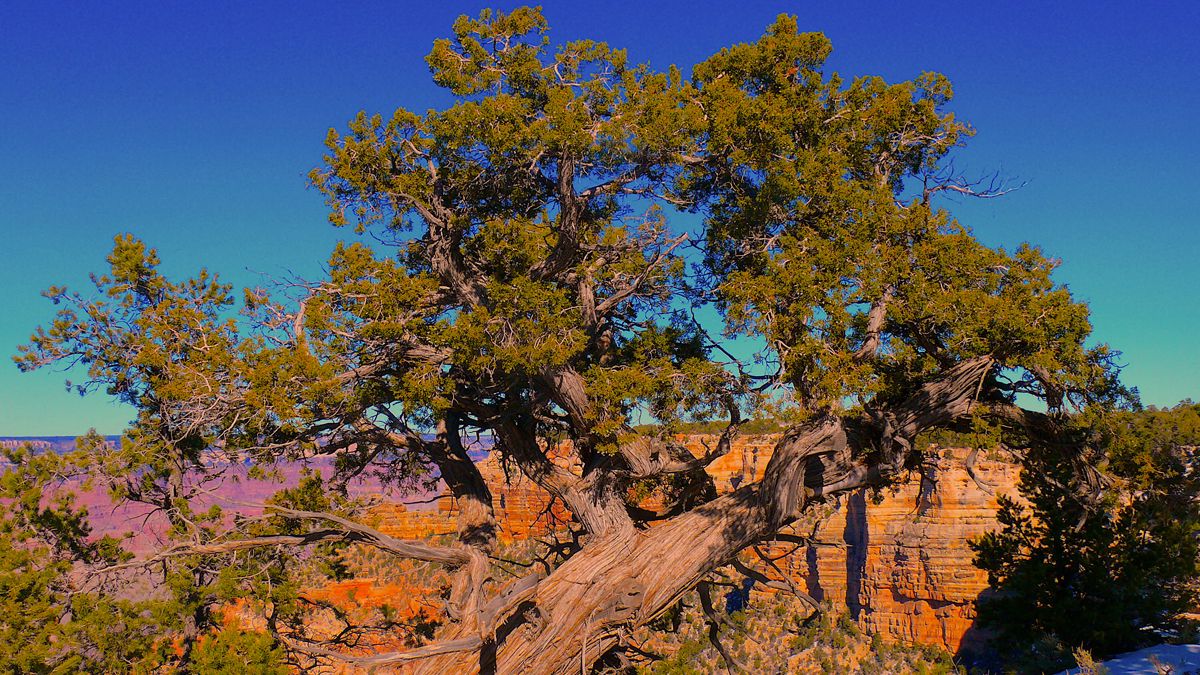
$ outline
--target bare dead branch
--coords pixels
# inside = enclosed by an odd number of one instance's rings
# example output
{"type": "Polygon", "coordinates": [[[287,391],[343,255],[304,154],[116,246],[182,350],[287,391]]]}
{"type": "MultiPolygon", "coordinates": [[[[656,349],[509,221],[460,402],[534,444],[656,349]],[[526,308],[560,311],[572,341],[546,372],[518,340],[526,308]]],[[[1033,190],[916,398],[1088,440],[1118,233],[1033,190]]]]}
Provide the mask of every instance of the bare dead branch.
{"type": "Polygon", "coordinates": [[[257,506],[294,518],[325,521],[341,526],[338,528],[328,528],[295,535],[270,535],[202,544],[182,544],[171,547],[152,556],[99,569],[95,573],[99,574],[152,565],[169,559],[192,555],[215,555],[275,546],[303,546],[332,541],[340,541],[367,544],[403,558],[443,564],[452,567],[463,566],[471,561],[471,554],[463,547],[436,546],[423,542],[396,539],[368,526],[354,522],[333,514],[298,510],[270,504],[257,506]]]}
{"type": "Polygon", "coordinates": [[[280,639],[291,649],[310,655],[368,667],[415,661],[441,655],[474,651],[479,649],[483,644],[483,640],[478,636],[473,636],[435,643],[408,650],[368,656],[360,656],[347,654],[315,644],[280,635],[280,639]]]}
{"type": "Polygon", "coordinates": [[[707,618],[709,625],[709,637],[710,641],[720,654],[728,672],[732,673],[741,669],[740,665],[732,656],[720,638],[720,627],[723,622],[732,626],[732,623],[724,613],[717,612],[711,596],[711,587],[707,582],[702,582],[697,585],[697,591],[701,602],[702,610],[707,618]]]}

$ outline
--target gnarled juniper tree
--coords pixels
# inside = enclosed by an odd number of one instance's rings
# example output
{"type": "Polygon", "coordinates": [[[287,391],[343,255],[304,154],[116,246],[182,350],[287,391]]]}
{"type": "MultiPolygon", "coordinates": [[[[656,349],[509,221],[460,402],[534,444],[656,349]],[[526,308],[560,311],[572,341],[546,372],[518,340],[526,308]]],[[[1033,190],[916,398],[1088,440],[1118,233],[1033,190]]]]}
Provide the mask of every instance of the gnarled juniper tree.
{"type": "Polygon", "coordinates": [[[350,659],[302,631],[296,597],[279,597],[294,550],[349,541],[379,548],[398,558],[440,564],[456,576],[445,610],[451,619],[427,645],[359,659],[364,664],[410,663],[424,671],[573,672],[624,646],[622,636],[661,615],[746,548],[773,536],[823,499],[888,481],[922,463],[917,434],[984,418],[1052,437],[1064,414],[1119,406],[1124,396],[1106,347],[1088,347],[1088,310],[1050,277],[1057,263],[1029,245],[1012,252],[986,247],[939,205],[939,193],[978,190],[946,170],[945,159],[972,131],[944,109],[953,94],[946,78],[930,73],[894,85],[874,76],[848,80],[824,70],[830,42],[781,16],[757,42],[725,48],[685,74],[629,62],[625,52],[591,40],[553,44],[539,10],[462,17],[426,58],[434,80],[457,98],[448,109],[356,117],[345,132],[329,132],[326,161],[310,178],[328,199],[333,223],[376,232],[380,245],[340,244],[329,259],[329,278],[305,284],[292,299],[250,291],[241,325],[223,318],[230,291],[206,275],[177,285],[159,275],[153,250],[119,238],[109,275],[96,279],[105,300],[53,291],[69,308],[22,353],[22,368],[77,361],[90,369],[87,387],[101,386],[139,411],[124,443],[94,467],[118,495],[167,513],[176,545],[132,567],[153,561],[192,593],[189,640],[216,603],[255,592],[277,607],[267,626],[292,654],[350,659]],[[263,465],[319,454],[336,454],[340,478],[371,470],[399,484],[440,475],[458,503],[458,543],[402,542],[328,511],[338,504],[310,483],[269,510],[273,518],[229,530],[220,514],[193,512],[192,501],[224,467],[210,453],[263,465]],[[488,556],[497,544],[491,489],[466,453],[465,436],[492,438],[493,451],[568,508],[582,534],[552,570],[512,581],[492,577],[488,556]],[[784,427],[762,480],[717,497],[703,469],[729,449],[743,419],[768,415],[784,427]],[[680,422],[721,421],[725,428],[709,452],[697,458],[673,440],[680,422]],[[660,487],[666,507],[643,509],[630,496],[646,484],[660,487]],[[1019,395],[1043,400],[1045,413],[1017,408],[1019,395]],[[762,348],[756,358],[734,361],[748,343],[762,348]],[[744,346],[730,350],[719,341],[740,337],[744,346]]]}

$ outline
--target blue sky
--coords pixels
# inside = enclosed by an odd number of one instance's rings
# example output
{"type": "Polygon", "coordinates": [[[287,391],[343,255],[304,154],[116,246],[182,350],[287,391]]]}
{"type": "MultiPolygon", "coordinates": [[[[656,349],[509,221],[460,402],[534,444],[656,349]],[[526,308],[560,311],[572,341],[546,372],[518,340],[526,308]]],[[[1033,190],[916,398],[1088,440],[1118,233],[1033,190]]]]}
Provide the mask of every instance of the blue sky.
{"type": "MultiPolygon", "coordinates": [[[[0,350],[0,435],[119,432],[131,413],[97,396],[85,400],[63,390],[63,373],[20,374],[7,359],[35,326],[51,319],[52,306],[38,294],[50,284],[84,285],[87,271],[99,270],[114,234],[130,230],[158,248],[169,274],[190,274],[204,265],[239,285],[260,283],[260,274],[317,276],[332,243],[353,233],[329,227],[319,195],[306,187],[305,173],[320,162],[324,134],[362,110],[388,113],[400,104],[420,111],[449,101],[430,81],[422,58],[460,12],[473,14],[486,3],[379,2],[0,3],[0,350]]],[[[1124,351],[1125,381],[1140,388],[1146,403],[1165,405],[1200,396],[1199,216],[1196,208],[1200,107],[1200,3],[941,3],[683,2],[665,0],[648,3],[543,3],[557,40],[588,36],[628,48],[634,60],[688,67],[726,44],[755,39],[780,11],[797,14],[803,29],[826,32],[835,46],[830,68],[849,75],[878,74],[897,81],[931,69],[950,75],[958,95],[951,108],[978,128],[978,136],[958,155],[957,166],[971,175],[996,171],[1028,185],[1001,200],[959,202],[952,208],[986,243],[1009,246],[1032,240],[1066,262],[1058,276],[1093,307],[1096,336],[1124,351]]]]}

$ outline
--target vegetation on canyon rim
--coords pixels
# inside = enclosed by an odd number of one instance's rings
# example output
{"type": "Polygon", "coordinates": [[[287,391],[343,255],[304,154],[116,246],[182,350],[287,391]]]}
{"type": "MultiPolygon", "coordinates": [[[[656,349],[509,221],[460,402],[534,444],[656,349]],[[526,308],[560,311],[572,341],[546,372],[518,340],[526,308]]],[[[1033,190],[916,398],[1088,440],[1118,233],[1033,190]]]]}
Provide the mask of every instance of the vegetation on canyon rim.
{"type": "MultiPolygon", "coordinates": [[[[89,437],[68,457],[13,452],[0,550],[6,662],[24,671],[219,670],[254,662],[265,672],[333,660],[378,667],[404,663],[419,671],[572,672],[599,664],[620,666],[645,655],[627,636],[656,625],[691,592],[709,599],[712,575],[749,547],[810,516],[811,505],[903,476],[923,464],[918,435],[947,429],[993,437],[1030,458],[1027,482],[1059,486],[1084,508],[1104,512],[1104,485],[1118,474],[1153,494],[1164,467],[1153,448],[1127,454],[1123,473],[1104,473],[1107,433],[1137,401],[1119,381],[1113,350],[1089,343],[1088,308],[1051,278],[1057,262],[1028,244],[1011,251],[986,247],[940,205],[940,196],[996,194],[955,174],[947,160],[972,130],[944,109],[953,95],[947,78],[931,73],[897,84],[824,72],[830,42],[782,15],[757,42],[727,48],[694,67],[690,77],[627,62],[626,52],[587,40],[551,45],[541,12],[526,8],[460,19],[426,58],[434,79],[458,98],[449,109],[356,117],[346,133],[329,132],[325,162],[310,178],[328,199],[332,223],[374,233],[379,246],[340,244],[328,259],[328,278],[247,290],[237,319],[233,289],[208,272],[180,282],[162,276],[155,250],[129,236],[118,237],[94,296],[54,287],[47,295],[64,309],[16,359],[24,370],[64,364],[87,368],[80,392],[103,391],[138,410],[119,448],[89,437]],[[409,625],[384,611],[366,626],[299,592],[315,579],[343,576],[347,545],[378,548],[399,562],[438,564],[450,574],[442,626],[409,625]],[[546,490],[574,516],[572,543],[544,553],[548,569],[510,580],[493,573],[497,541],[491,491],[466,452],[464,438],[486,436],[508,464],[546,490]],[[350,519],[356,508],[340,487],[367,471],[404,490],[444,479],[460,508],[455,542],[401,541],[350,519]],[[55,485],[83,475],[121,499],[146,505],[166,520],[168,547],[139,559],[111,539],[91,540],[83,514],[55,485]],[[279,492],[261,517],[231,516],[202,503],[211,487],[248,462],[256,473],[317,455],[336,455],[336,472],[279,492]],[[784,428],[763,479],[718,497],[704,471],[753,417],[784,428]],[[675,432],[694,421],[720,425],[710,451],[697,458],[675,442],[675,432]],[[262,610],[265,631],[240,630],[219,611],[239,600],[262,610]],[[387,638],[395,650],[369,655],[356,648],[387,638]]],[[[1011,566],[1046,539],[1014,516],[1011,528],[983,547],[999,580],[1019,578],[1011,566]]]]}
{"type": "Polygon", "coordinates": [[[989,583],[999,591],[981,602],[981,623],[997,631],[997,643],[1011,645],[1003,657],[1026,672],[1052,672],[1073,664],[1073,651],[1082,646],[1101,656],[1114,654],[1172,637],[1195,640],[1195,627],[1182,615],[1195,609],[1198,566],[1197,531],[1200,527],[1200,480],[1195,454],[1200,444],[1200,405],[1184,402],[1172,409],[1114,413],[1095,425],[1104,480],[1111,482],[1100,499],[1089,498],[1075,473],[1058,461],[1053,448],[1040,447],[1025,454],[1019,491],[1029,506],[1002,497],[999,521],[1003,528],[973,543],[977,556],[976,564],[989,573],[989,583]]]}

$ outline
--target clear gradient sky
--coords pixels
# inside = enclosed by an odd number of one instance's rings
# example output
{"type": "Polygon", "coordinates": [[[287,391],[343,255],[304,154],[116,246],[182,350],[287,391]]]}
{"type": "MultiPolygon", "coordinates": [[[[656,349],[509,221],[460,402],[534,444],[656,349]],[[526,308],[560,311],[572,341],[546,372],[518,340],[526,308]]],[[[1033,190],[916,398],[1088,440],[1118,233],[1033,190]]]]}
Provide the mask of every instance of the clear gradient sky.
{"type": "MultiPolygon", "coordinates": [[[[39,293],[50,284],[85,285],[87,271],[100,270],[114,234],[130,230],[158,248],[168,274],[184,275],[206,266],[239,285],[257,284],[261,274],[317,276],[332,242],[354,234],[327,226],[320,196],[306,187],[305,173],[320,162],[324,133],[362,111],[390,113],[398,104],[420,111],[449,101],[430,81],[422,58],[460,12],[474,14],[487,3],[415,2],[8,2],[0,3],[0,349],[0,435],[118,433],[132,414],[98,395],[84,400],[63,390],[63,373],[20,374],[7,358],[54,309],[39,293]]],[[[958,156],[957,166],[971,175],[994,171],[1029,184],[1001,200],[960,202],[954,212],[989,244],[1010,246],[1030,239],[1066,261],[1058,276],[1093,307],[1097,339],[1124,351],[1126,382],[1140,388],[1145,403],[1163,405],[1200,396],[1200,217],[1195,204],[1200,192],[1200,3],[968,2],[655,2],[545,2],[555,39],[594,38],[629,48],[631,59],[687,68],[724,45],[755,39],[780,11],[798,14],[803,29],[826,32],[835,46],[830,68],[847,75],[878,74],[897,81],[930,69],[949,74],[958,93],[952,108],[980,132],[958,156]]]]}

